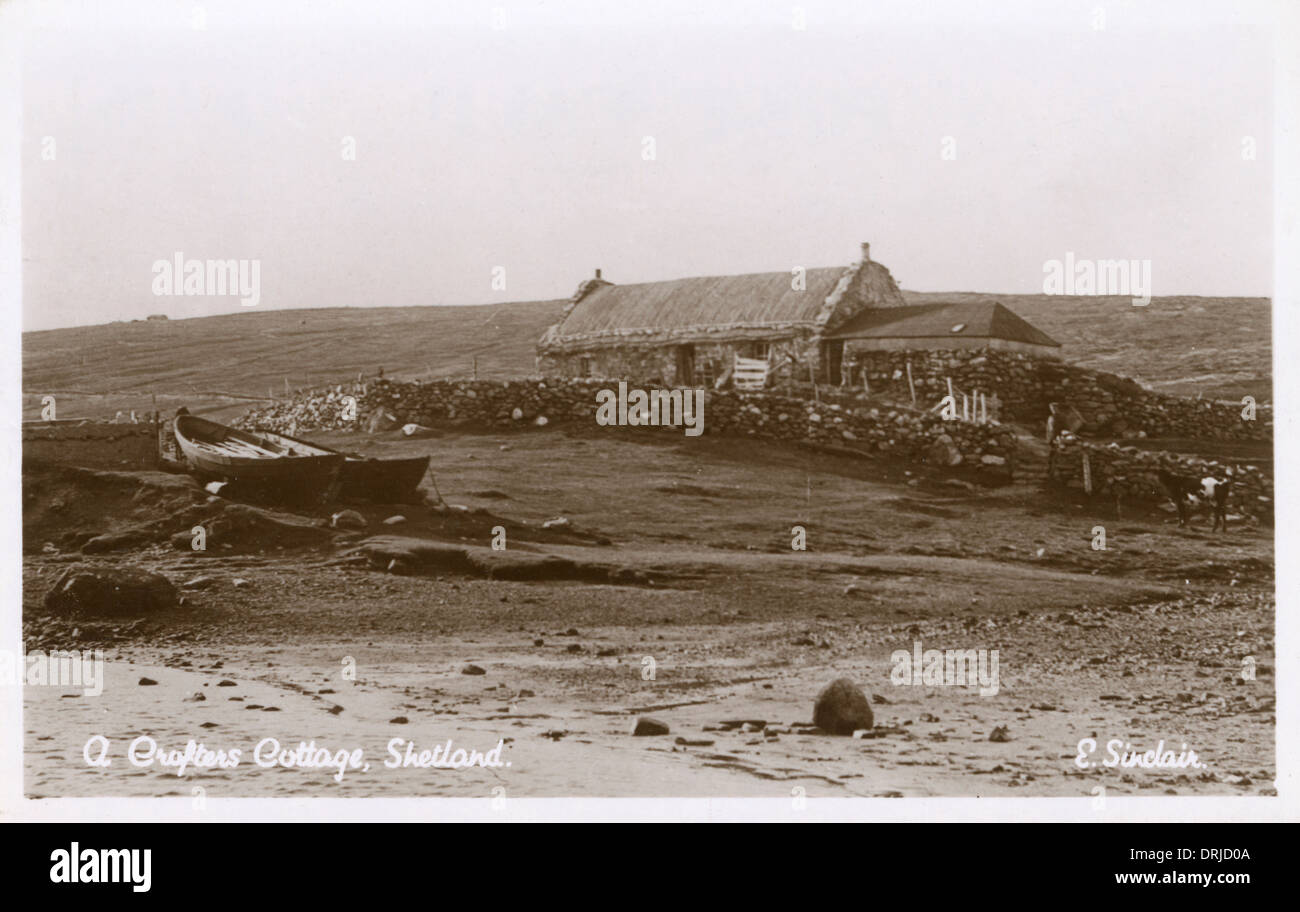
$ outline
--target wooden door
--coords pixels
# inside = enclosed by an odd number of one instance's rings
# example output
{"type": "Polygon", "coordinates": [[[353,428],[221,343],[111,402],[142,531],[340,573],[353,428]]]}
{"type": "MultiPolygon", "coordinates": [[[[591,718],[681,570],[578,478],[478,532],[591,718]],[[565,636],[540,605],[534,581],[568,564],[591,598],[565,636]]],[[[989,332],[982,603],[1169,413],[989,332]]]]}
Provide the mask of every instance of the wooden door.
{"type": "Polygon", "coordinates": [[[677,352],[676,387],[689,387],[695,385],[695,350],[692,344],[678,345],[677,352]]]}

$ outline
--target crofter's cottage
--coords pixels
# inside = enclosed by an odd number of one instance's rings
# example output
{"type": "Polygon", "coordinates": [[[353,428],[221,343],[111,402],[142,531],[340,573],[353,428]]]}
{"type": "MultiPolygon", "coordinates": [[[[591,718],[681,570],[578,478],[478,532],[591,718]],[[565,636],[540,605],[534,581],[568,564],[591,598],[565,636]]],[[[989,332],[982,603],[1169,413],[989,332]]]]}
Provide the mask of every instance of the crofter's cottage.
{"type": "Polygon", "coordinates": [[[769,381],[783,378],[841,384],[855,382],[852,360],[874,349],[940,349],[994,347],[1054,354],[1058,344],[998,304],[952,304],[908,306],[887,267],[871,259],[869,245],[863,242],[859,261],[850,266],[731,276],[702,277],[619,286],[596,275],[582,283],[565,308],[561,322],[550,327],[538,344],[538,369],[543,375],[631,379],[676,387],[719,385],[758,365],[760,377],[769,381]]]}
{"type": "Polygon", "coordinates": [[[565,309],[562,321],[549,329],[537,347],[540,373],[555,376],[625,377],[677,386],[711,386],[729,375],[738,357],[767,361],[773,375],[808,379],[810,369],[822,380],[839,374],[839,365],[830,360],[841,346],[825,346],[824,335],[866,309],[899,307],[906,304],[886,266],[870,260],[869,245],[863,243],[861,260],[849,267],[794,269],[782,272],[692,278],[619,286],[596,276],[583,282],[565,309]]]}

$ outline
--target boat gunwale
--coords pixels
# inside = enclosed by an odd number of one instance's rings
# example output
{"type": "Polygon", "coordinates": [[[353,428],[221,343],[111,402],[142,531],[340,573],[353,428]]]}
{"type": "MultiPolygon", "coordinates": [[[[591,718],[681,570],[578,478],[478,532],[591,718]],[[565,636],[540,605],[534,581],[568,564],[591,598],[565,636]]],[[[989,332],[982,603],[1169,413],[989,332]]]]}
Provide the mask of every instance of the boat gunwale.
{"type": "Polygon", "coordinates": [[[333,452],[302,454],[276,453],[261,445],[259,441],[269,442],[253,433],[224,425],[193,415],[179,415],[173,421],[173,430],[180,448],[188,460],[200,471],[219,472],[247,469],[255,470],[252,474],[264,477],[294,474],[315,469],[322,473],[337,471],[347,459],[343,454],[333,452]],[[242,443],[268,450],[266,455],[243,454],[197,435],[205,430],[221,433],[222,438],[232,438],[242,443]]]}
{"type": "Polygon", "coordinates": [[[253,429],[253,433],[268,434],[273,434],[277,437],[346,457],[348,462],[379,463],[397,464],[402,463],[414,464],[418,461],[423,460],[427,466],[432,459],[432,454],[426,454],[419,456],[406,456],[384,457],[366,456],[358,453],[334,449],[323,444],[317,443],[267,429],[258,427],[253,429]]]}

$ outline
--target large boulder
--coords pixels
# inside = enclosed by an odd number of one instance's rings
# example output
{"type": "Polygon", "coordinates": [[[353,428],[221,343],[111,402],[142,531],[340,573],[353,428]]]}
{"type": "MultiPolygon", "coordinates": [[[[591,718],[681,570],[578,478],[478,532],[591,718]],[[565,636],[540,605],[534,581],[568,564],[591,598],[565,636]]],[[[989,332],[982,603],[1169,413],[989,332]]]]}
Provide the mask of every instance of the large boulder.
{"type": "Polygon", "coordinates": [[[151,614],[177,606],[177,593],[172,583],[163,575],[131,567],[114,568],[71,568],[63,573],[44,597],[44,606],[52,614],[103,617],[135,616],[151,614]]]}
{"type": "Polygon", "coordinates": [[[813,721],[818,728],[836,735],[852,735],[855,730],[873,728],[873,714],[869,700],[850,679],[840,678],[827,685],[817,696],[814,711],[813,721]]]}
{"type": "Polygon", "coordinates": [[[929,463],[945,467],[952,467],[960,464],[963,458],[961,453],[954,443],[953,438],[946,434],[940,434],[930,446],[927,452],[927,459],[929,463]]]}
{"type": "Polygon", "coordinates": [[[632,732],[633,736],[655,736],[666,735],[670,733],[670,729],[668,725],[660,720],[646,716],[642,716],[637,719],[632,732]]]}

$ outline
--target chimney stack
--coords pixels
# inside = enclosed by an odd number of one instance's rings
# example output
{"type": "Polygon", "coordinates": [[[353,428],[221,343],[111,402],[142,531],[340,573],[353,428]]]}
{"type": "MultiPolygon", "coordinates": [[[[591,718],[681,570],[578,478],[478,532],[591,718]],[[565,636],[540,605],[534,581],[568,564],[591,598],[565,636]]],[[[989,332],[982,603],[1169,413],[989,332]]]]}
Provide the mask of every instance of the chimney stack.
{"type": "Polygon", "coordinates": [[[865,264],[870,262],[870,244],[867,242],[861,242],[861,262],[865,264]]]}
{"type": "Polygon", "coordinates": [[[601,269],[596,267],[595,272],[595,279],[600,280],[602,277],[601,269]]]}

